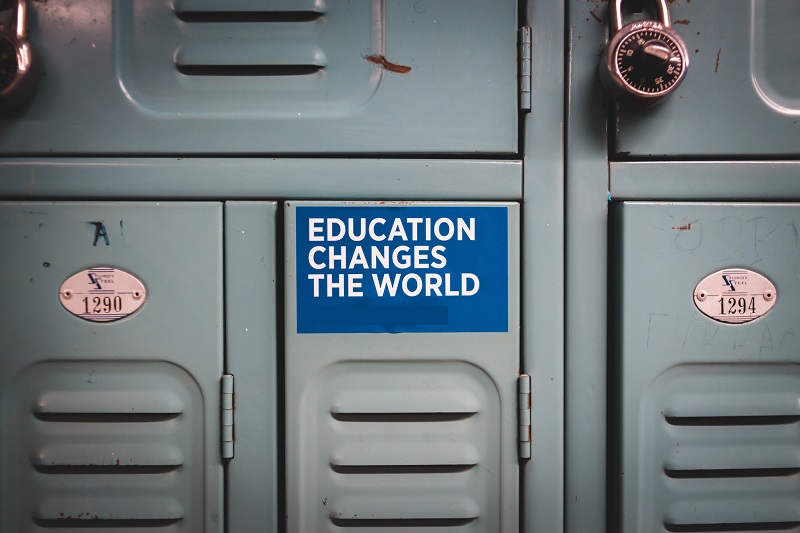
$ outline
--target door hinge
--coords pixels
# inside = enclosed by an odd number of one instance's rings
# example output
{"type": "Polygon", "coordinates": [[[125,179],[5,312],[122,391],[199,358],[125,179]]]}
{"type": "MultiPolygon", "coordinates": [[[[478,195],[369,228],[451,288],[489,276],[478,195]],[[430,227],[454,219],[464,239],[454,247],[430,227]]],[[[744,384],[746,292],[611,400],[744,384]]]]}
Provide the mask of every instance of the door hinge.
{"type": "Polygon", "coordinates": [[[523,374],[518,377],[518,400],[519,448],[519,457],[522,459],[531,459],[531,378],[528,374],[523,374]]]}
{"type": "Polygon", "coordinates": [[[234,376],[229,374],[222,375],[221,392],[221,421],[222,459],[229,459],[234,458],[234,376]]]}
{"type": "Polygon", "coordinates": [[[524,111],[531,111],[531,71],[532,67],[531,62],[531,26],[525,26],[520,29],[519,38],[519,73],[520,109],[524,111]]]}

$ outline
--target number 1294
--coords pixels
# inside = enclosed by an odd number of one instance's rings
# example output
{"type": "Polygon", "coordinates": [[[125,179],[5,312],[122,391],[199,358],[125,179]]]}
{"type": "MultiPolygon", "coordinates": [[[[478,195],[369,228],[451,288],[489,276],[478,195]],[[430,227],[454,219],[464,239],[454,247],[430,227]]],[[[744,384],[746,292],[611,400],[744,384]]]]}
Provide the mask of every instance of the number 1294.
{"type": "Polygon", "coordinates": [[[746,297],[730,297],[726,298],[721,298],[717,301],[720,305],[720,315],[739,315],[752,314],[756,314],[755,301],[755,297],[746,298],[746,297]]]}

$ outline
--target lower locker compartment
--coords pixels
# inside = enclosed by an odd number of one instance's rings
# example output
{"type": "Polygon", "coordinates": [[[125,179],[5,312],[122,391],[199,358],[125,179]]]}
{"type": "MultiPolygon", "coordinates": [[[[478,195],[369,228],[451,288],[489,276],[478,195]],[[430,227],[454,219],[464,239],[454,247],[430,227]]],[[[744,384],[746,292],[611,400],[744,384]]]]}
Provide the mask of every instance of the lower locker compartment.
{"type": "Polygon", "coordinates": [[[621,531],[708,532],[800,531],[800,340],[797,336],[800,260],[797,232],[800,209],[796,204],[674,204],[626,202],[612,205],[613,248],[611,352],[612,488],[613,513],[621,531]],[[728,301],[746,303],[742,308],[727,306],[728,301]]]}

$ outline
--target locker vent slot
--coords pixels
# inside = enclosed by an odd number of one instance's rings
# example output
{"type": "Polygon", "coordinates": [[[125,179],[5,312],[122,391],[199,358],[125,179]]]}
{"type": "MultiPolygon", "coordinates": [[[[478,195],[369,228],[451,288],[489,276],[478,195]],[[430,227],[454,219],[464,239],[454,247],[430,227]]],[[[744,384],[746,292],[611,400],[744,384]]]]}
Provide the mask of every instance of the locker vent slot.
{"type": "Polygon", "coordinates": [[[669,477],[675,479],[714,479],[758,477],[779,477],[792,476],[800,474],[800,468],[754,468],[750,469],[715,469],[693,470],[683,470],[665,469],[665,474],[669,477]]]}
{"type": "Polygon", "coordinates": [[[309,11],[177,11],[176,15],[179,20],[188,23],[295,23],[312,22],[324,16],[321,12],[309,11]]]}
{"type": "Polygon", "coordinates": [[[433,465],[343,465],[331,464],[331,468],[334,472],[344,474],[442,474],[463,472],[475,467],[476,464],[433,465]]]}
{"type": "Polygon", "coordinates": [[[643,472],[646,490],[641,492],[640,509],[664,513],[660,518],[653,517],[669,532],[755,531],[795,531],[800,524],[800,365],[688,365],[671,370],[656,381],[647,400],[643,415],[650,419],[646,426],[653,429],[643,433],[640,452],[645,455],[649,469],[643,472]]]}
{"type": "Polygon", "coordinates": [[[307,428],[306,434],[319,436],[312,442],[304,442],[310,459],[317,464],[309,469],[308,486],[318,493],[308,502],[325,502],[320,510],[310,506],[308,512],[322,512],[317,523],[304,524],[303,530],[326,531],[370,530],[417,531],[438,528],[461,532],[490,531],[499,525],[499,483],[496,474],[499,468],[499,400],[496,389],[487,376],[473,366],[456,362],[416,362],[411,363],[395,362],[346,362],[329,367],[309,392],[318,414],[314,428],[307,428]]]}
{"type": "Polygon", "coordinates": [[[204,65],[193,65],[177,64],[176,67],[179,73],[189,76],[236,76],[240,77],[253,76],[298,76],[311,75],[320,71],[323,67],[315,65],[204,65]]]}
{"type": "Polygon", "coordinates": [[[101,519],[95,516],[86,516],[80,514],[74,517],[69,516],[62,519],[50,520],[43,520],[35,519],[34,522],[39,527],[51,529],[78,529],[85,530],[90,529],[127,528],[149,528],[149,529],[170,527],[178,523],[181,519],[169,520],[153,520],[149,519],[139,520],[111,519],[101,519]]]}
{"type": "Polygon", "coordinates": [[[792,424],[800,421],[800,416],[779,415],[777,416],[728,416],[706,417],[686,417],[666,416],[665,421],[669,424],[675,426],[761,426],[787,424],[792,424]]]}
{"type": "Polygon", "coordinates": [[[476,414],[476,412],[453,413],[433,412],[397,413],[339,413],[335,412],[331,413],[332,417],[336,420],[344,422],[381,422],[392,423],[415,422],[449,422],[466,419],[476,414]]]}
{"type": "Polygon", "coordinates": [[[680,533],[733,532],[754,532],[777,531],[795,532],[800,525],[800,522],[785,522],[781,523],[753,523],[719,524],[685,525],[665,524],[666,530],[671,533],[680,533]]]}
{"type": "Polygon", "coordinates": [[[12,530],[29,530],[30,521],[42,529],[154,529],[181,526],[170,531],[198,531],[202,529],[202,492],[195,489],[203,480],[202,466],[203,442],[202,398],[194,382],[183,370],[166,363],[144,363],[74,362],[70,363],[42,363],[25,370],[10,392],[15,401],[5,403],[3,417],[20,429],[20,438],[9,441],[6,433],[1,446],[7,450],[2,467],[2,493],[6,495],[12,530]]]}
{"type": "Polygon", "coordinates": [[[474,518],[460,519],[398,519],[394,520],[380,519],[347,519],[331,518],[333,524],[339,527],[360,528],[368,527],[373,528],[429,528],[433,527],[442,528],[450,528],[468,525],[474,521],[474,518]]]}
{"type": "Polygon", "coordinates": [[[117,413],[113,414],[105,413],[44,413],[38,412],[34,414],[35,418],[41,421],[46,422],[87,423],[135,423],[158,422],[164,422],[178,417],[181,413],[117,413]]]}

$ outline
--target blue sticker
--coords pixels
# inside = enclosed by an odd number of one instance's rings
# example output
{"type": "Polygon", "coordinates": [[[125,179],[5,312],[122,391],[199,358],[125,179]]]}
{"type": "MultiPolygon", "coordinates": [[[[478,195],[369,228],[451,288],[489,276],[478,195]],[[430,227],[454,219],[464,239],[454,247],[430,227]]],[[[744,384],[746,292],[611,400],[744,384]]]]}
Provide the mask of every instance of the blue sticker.
{"type": "Polygon", "coordinates": [[[506,207],[444,206],[301,206],[296,209],[297,333],[508,332],[508,211],[506,207]]]}

